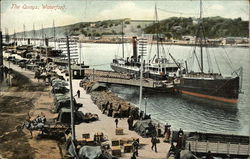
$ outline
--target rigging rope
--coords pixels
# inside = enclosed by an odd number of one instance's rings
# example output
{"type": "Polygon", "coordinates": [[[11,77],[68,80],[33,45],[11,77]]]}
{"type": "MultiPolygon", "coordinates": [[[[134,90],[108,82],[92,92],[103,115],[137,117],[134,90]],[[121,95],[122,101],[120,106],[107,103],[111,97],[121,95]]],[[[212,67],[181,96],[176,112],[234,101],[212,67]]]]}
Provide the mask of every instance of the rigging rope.
{"type": "MultiPolygon", "coordinates": [[[[223,54],[222,55],[224,60],[226,64],[230,67],[233,72],[234,70],[231,63],[230,64],[230,60],[228,60],[228,57],[223,54]]],[[[224,50],[226,53],[225,49],[224,50]]],[[[223,48],[224,48],[224,47],[223,46],[223,48]]]]}
{"type": "Polygon", "coordinates": [[[205,50],[207,57],[208,69],[208,73],[213,73],[213,69],[211,60],[210,53],[207,47],[205,47],[206,52],[205,50]]]}
{"type": "Polygon", "coordinates": [[[166,55],[165,48],[164,48],[162,40],[161,41],[162,53],[164,58],[168,57],[166,55]]]}
{"type": "MultiPolygon", "coordinates": [[[[154,44],[151,42],[150,48],[149,48],[149,59],[151,59],[152,45],[154,44]]],[[[153,37],[152,37],[152,41],[153,41],[153,37]]],[[[153,62],[153,61],[150,61],[153,62]]],[[[152,59],[152,60],[154,60],[152,59]]],[[[153,35],[154,36],[154,35],[153,35]]]]}
{"type": "Polygon", "coordinates": [[[233,64],[229,57],[227,52],[224,46],[223,47],[224,51],[226,55],[228,61],[233,72],[234,71],[235,71],[233,67],[233,64]]]}
{"type": "Polygon", "coordinates": [[[198,65],[201,71],[201,66],[199,60],[195,51],[194,49],[194,54],[197,61],[198,65]]]}
{"type": "Polygon", "coordinates": [[[173,13],[183,15],[183,14],[186,15],[197,15],[197,13],[192,12],[194,13],[188,12],[182,12],[172,11],[160,8],[157,8],[160,10],[164,12],[171,13],[173,13]]]}
{"type": "Polygon", "coordinates": [[[216,64],[219,72],[221,75],[221,72],[217,59],[213,50],[212,49],[215,61],[216,64]]]}

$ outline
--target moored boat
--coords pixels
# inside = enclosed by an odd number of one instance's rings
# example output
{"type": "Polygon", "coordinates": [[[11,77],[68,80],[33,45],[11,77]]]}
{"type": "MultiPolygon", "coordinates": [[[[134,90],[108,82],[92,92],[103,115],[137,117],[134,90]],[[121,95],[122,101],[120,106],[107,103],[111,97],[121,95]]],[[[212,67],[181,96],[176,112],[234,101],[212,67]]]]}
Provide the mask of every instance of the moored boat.
{"type": "MultiPolygon", "coordinates": [[[[174,77],[177,75],[177,71],[181,68],[181,62],[177,62],[169,52],[170,58],[167,58],[165,52],[161,54],[160,55],[160,50],[164,50],[164,48],[161,49],[160,42],[161,38],[158,32],[159,30],[159,24],[156,6],[155,9],[155,13],[156,17],[155,21],[156,29],[156,35],[154,35],[154,36],[156,40],[156,51],[154,56],[153,59],[143,61],[143,76],[147,78],[151,78],[157,80],[165,80],[169,78],[170,77],[174,77]]],[[[111,67],[114,71],[124,73],[130,74],[134,74],[135,77],[139,77],[140,74],[141,60],[140,54],[138,57],[137,46],[137,37],[133,37],[132,39],[133,49],[133,56],[125,58],[124,57],[124,46],[122,48],[123,53],[121,58],[114,58],[111,64],[111,67]]],[[[122,32],[122,40],[123,42],[123,30],[122,32]]],[[[123,45],[125,44],[122,42],[122,46],[123,45]]]]}
{"type": "MultiPolygon", "coordinates": [[[[197,99],[202,102],[210,102],[224,104],[237,104],[242,81],[242,66],[237,70],[232,70],[231,76],[224,76],[220,73],[215,73],[209,70],[206,73],[204,70],[203,58],[204,54],[203,50],[203,46],[206,46],[203,24],[202,23],[202,15],[200,13],[200,19],[198,25],[198,29],[196,41],[196,46],[200,46],[200,59],[198,59],[195,48],[193,54],[195,55],[198,63],[199,68],[199,72],[189,71],[187,65],[186,66],[187,73],[183,75],[180,79],[180,84],[176,86],[176,90],[182,94],[191,97],[195,97],[191,99],[197,99]]],[[[200,7],[202,6],[202,1],[200,0],[200,7]]],[[[208,66],[211,59],[208,60],[208,66]]],[[[202,8],[201,11],[202,12],[202,8]]]]}

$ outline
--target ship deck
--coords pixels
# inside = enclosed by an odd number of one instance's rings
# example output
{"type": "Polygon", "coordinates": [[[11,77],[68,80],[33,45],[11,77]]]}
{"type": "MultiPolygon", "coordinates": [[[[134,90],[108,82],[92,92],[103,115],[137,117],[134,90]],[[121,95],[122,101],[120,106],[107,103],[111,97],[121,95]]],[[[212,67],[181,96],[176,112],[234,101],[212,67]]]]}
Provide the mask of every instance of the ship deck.
{"type": "MultiPolygon", "coordinates": [[[[140,79],[136,79],[131,77],[130,75],[118,73],[111,71],[106,71],[96,70],[86,69],[85,72],[90,78],[91,80],[100,82],[105,83],[113,84],[126,85],[135,86],[139,87],[140,85],[140,79]]],[[[175,84],[179,83],[176,81],[175,83],[167,81],[163,81],[155,80],[148,78],[143,78],[142,82],[142,86],[146,88],[157,89],[165,89],[166,91],[174,88],[174,84],[175,84]]]]}

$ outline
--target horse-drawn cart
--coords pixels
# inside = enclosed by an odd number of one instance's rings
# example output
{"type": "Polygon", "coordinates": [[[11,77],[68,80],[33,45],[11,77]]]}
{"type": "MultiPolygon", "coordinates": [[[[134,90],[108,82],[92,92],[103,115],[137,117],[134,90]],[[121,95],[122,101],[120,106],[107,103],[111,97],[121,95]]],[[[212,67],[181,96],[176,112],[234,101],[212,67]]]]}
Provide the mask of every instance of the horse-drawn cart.
{"type": "Polygon", "coordinates": [[[60,124],[61,125],[55,124],[51,124],[53,125],[44,125],[43,129],[42,129],[40,134],[36,137],[39,139],[40,138],[52,139],[57,140],[65,140],[65,132],[67,128],[68,130],[68,126],[60,124]]]}

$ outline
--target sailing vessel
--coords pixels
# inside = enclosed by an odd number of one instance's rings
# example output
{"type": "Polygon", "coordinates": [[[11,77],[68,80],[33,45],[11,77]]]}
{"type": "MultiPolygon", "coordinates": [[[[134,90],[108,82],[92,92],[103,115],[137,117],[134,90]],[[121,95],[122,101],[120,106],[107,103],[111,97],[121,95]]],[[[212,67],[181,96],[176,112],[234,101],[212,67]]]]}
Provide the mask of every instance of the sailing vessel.
{"type": "Polygon", "coordinates": [[[194,48],[194,51],[198,64],[200,72],[188,71],[187,62],[186,65],[186,69],[187,73],[183,75],[183,76],[180,80],[180,84],[176,86],[176,90],[184,95],[186,95],[189,97],[197,97],[194,99],[199,99],[199,101],[207,101],[211,102],[212,101],[217,104],[218,102],[221,104],[236,104],[238,101],[238,96],[241,88],[242,78],[239,77],[242,76],[242,67],[232,73],[231,76],[226,77],[219,73],[210,73],[212,72],[205,73],[203,63],[203,46],[206,45],[206,42],[204,34],[204,30],[202,22],[202,0],[200,0],[200,16],[198,26],[199,26],[196,38],[196,46],[198,42],[200,53],[200,60],[197,56],[194,48]]]}
{"type": "MultiPolygon", "coordinates": [[[[175,77],[177,73],[178,69],[180,69],[181,65],[181,63],[176,61],[171,54],[169,54],[172,59],[172,60],[166,58],[165,52],[161,57],[160,54],[160,38],[161,40],[159,33],[159,23],[156,6],[155,7],[155,23],[156,33],[155,37],[156,41],[156,53],[153,59],[147,61],[143,61],[143,76],[147,78],[151,78],[157,80],[165,80],[169,78],[170,77],[175,77]]],[[[137,37],[132,37],[133,51],[133,56],[125,58],[124,57],[124,43],[123,22],[122,24],[122,58],[116,58],[112,60],[111,67],[112,69],[117,72],[129,74],[133,74],[135,77],[139,77],[140,75],[141,58],[142,57],[138,56],[137,49],[137,37]]]]}

